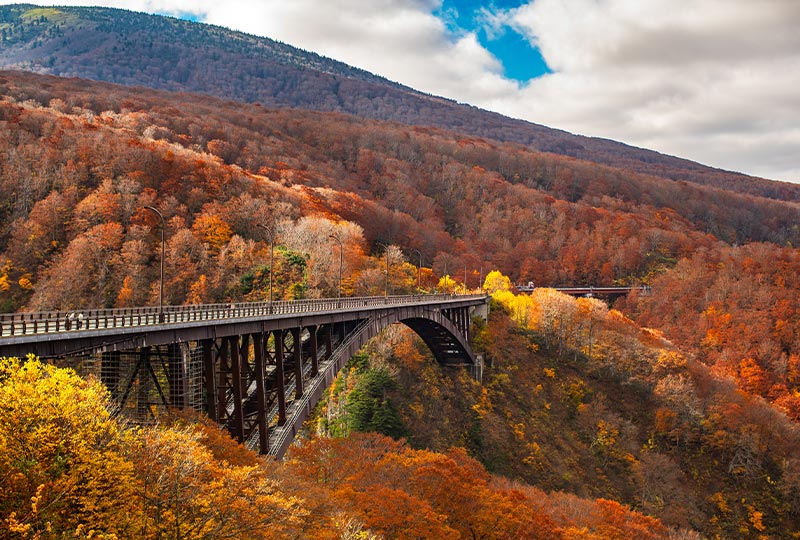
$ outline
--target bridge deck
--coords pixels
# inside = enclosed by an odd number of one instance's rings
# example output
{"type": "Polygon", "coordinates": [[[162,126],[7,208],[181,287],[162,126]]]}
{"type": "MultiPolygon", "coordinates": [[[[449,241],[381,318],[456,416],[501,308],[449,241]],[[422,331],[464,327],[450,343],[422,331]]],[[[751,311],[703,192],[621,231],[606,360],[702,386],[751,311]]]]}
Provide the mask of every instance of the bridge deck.
{"type": "Polygon", "coordinates": [[[486,295],[443,295],[439,294],[367,297],[347,297],[327,299],[311,299],[288,301],[166,306],[161,309],[157,306],[0,314],[0,356],[19,354],[27,344],[33,347],[31,352],[43,351],[40,355],[51,356],[57,342],[84,341],[84,349],[92,348],[93,343],[108,343],[113,350],[116,337],[127,347],[132,345],[124,337],[147,333],[151,336],[180,331],[189,339],[193,339],[191,330],[221,325],[243,324],[267,321],[294,320],[316,315],[325,316],[406,306],[443,305],[484,299],[486,295]]]}
{"type": "MultiPolygon", "coordinates": [[[[633,290],[637,290],[642,294],[649,294],[650,290],[649,287],[643,286],[638,287],[622,286],[617,287],[613,286],[604,287],[602,286],[582,286],[578,287],[553,287],[553,289],[564,294],[575,296],[591,295],[610,296],[622,296],[627,294],[633,290]]],[[[537,287],[527,285],[517,285],[516,288],[519,292],[533,292],[537,287]]],[[[545,287],[538,287],[539,288],[547,288],[545,287]]]]}

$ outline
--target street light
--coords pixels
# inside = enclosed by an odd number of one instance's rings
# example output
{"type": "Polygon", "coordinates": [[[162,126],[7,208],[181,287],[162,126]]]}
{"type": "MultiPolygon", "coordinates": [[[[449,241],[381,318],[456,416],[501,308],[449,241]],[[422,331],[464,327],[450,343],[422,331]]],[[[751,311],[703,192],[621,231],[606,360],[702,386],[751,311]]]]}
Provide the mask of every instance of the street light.
{"type": "Polygon", "coordinates": [[[270,242],[270,256],[269,279],[269,311],[272,312],[273,294],[273,285],[274,241],[274,235],[273,231],[269,226],[259,223],[258,222],[257,226],[265,230],[269,236],[270,242]]]}
{"type": "Polygon", "coordinates": [[[161,228],[161,248],[160,271],[159,311],[159,324],[164,322],[163,302],[164,282],[165,244],[165,223],[164,218],[160,211],[151,206],[144,206],[144,208],[153,212],[157,215],[160,220],[161,228]]]}
{"type": "Polygon", "coordinates": [[[343,255],[343,244],[341,239],[335,234],[332,234],[328,237],[335,240],[339,243],[339,275],[337,293],[337,298],[341,298],[342,277],[343,255]]]}
{"type": "Polygon", "coordinates": [[[379,243],[380,246],[384,247],[385,251],[386,266],[385,275],[385,298],[388,298],[389,286],[389,246],[382,243],[379,243]]]}
{"type": "Polygon", "coordinates": [[[419,263],[417,275],[417,285],[418,293],[421,292],[421,274],[422,260],[422,256],[421,252],[417,249],[413,250],[418,254],[419,258],[419,263]]]}

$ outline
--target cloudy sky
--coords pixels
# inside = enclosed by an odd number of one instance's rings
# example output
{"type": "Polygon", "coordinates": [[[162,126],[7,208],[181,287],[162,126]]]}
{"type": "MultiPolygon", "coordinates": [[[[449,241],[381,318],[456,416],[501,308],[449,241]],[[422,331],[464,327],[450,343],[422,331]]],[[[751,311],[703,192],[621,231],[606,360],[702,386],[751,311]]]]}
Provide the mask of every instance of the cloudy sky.
{"type": "MultiPolygon", "coordinates": [[[[516,117],[581,134],[615,139],[719,167],[774,179],[800,181],[800,0],[439,0],[100,0],[104,5],[184,17],[272,38],[352,64],[415,88],[516,117]]],[[[98,0],[76,1],[62,0],[45,4],[98,5],[98,0]]]]}

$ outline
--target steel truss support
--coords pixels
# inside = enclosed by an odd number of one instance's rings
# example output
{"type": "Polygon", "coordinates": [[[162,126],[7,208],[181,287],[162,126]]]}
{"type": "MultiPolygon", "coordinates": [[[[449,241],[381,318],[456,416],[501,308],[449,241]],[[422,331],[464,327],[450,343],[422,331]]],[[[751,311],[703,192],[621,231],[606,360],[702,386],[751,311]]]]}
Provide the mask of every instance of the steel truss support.
{"type": "Polygon", "coordinates": [[[245,325],[229,328],[217,338],[217,330],[206,331],[195,341],[183,341],[101,353],[94,365],[99,365],[101,379],[119,405],[121,413],[141,423],[151,423],[170,408],[194,408],[226,428],[233,438],[265,454],[279,454],[283,452],[339,369],[358,348],[388,325],[397,322],[405,324],[420,335],[442,364],[455,367],[469,365],[474,361],[465,338],[469,336],[470,306],[455,305],[438,310],[424,308],[404,309],[378,316],[360,313],[351,319],[336,315],[305,321],[301,316],[289,322],[263,320],[257,325],[245,325]]]}

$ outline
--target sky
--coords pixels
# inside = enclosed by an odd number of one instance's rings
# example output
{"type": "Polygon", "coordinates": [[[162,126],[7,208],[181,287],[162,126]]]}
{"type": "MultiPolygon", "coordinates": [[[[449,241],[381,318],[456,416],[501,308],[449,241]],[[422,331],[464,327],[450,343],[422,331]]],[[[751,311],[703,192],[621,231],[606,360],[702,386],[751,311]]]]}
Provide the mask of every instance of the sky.
{"type": "MultiPolygon", "coordinates": [[[[704,164],[763,177],[800,183],[800,0],[438,0],[99,0],[108,6],[173,15],[276,39],[356,66],[411,87],[514,117],[588,136],[603,137],[698,161],[704,164]]],[[[98,5],[98,0],[36,2],[51,5],[98,5]]]]}

